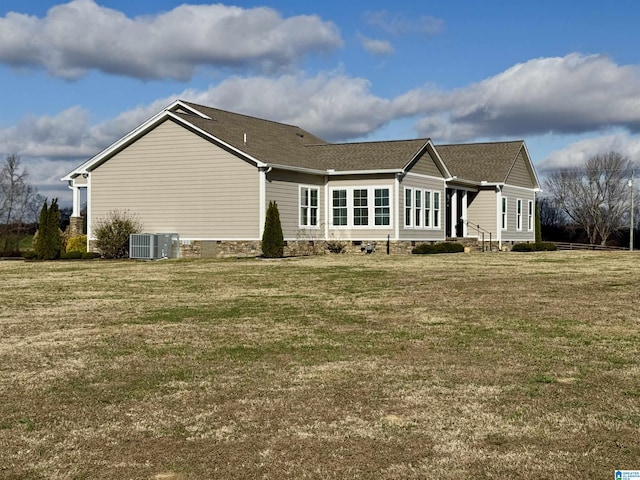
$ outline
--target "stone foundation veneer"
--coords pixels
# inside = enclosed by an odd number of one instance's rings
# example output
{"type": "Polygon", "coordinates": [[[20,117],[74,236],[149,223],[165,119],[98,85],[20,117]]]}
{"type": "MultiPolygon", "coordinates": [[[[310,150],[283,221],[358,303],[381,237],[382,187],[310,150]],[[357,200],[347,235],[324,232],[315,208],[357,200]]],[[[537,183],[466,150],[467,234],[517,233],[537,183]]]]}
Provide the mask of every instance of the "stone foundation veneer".
{"type": "MultiPolygon", "coordinates": [[[[257,257],[262,255],[261,241],[196,241],[181,241],[180,250],[180,258],[224,258],[257,257]]],[[[371,246],[371,255],[387,255],[387,241],[371,241],[367,240],[357,241],[346,240],[342,241],[331,241],[317,240],[311,241],[303,240],[285,241],[284,257],[335,254],[329,250],[328,246],[334,247],[339,244],[344,246],[342,254],[354,254],[367,255],[371,246]]],[[[422,243],[439,243],[430,241],[426,242],[414,241],[389,241],[389,255],[410,255],[413,248],[422,243]]]]}

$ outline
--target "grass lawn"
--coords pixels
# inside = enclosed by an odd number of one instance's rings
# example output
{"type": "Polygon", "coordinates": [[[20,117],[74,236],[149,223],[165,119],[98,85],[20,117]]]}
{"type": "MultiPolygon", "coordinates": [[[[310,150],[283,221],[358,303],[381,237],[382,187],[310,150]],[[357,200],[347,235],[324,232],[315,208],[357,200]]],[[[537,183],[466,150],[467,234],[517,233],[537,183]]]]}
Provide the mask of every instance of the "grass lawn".
{"type": "Polygon", "coordinates": [[[366,479],[613,478],[615,469],[640,469],[640,255],[632,253],[543,252],[531,254],[466,254],[427,256],[339,255],[282,260],[180,261],[0,262],[0,479],[80,479],[335,478],[366,479]]]}

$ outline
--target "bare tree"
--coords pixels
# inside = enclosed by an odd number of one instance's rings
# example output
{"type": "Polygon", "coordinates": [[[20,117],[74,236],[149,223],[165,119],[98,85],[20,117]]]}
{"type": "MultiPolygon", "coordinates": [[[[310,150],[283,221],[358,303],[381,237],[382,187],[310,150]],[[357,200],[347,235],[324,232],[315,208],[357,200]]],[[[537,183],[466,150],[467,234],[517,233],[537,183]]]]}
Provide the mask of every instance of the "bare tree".
{"type": "Polygon", "coordinates": [[[3,243],[0,247],[4,252],[17,248],[12,244],[20,235],[25,224],[36,222],[39,206],[43,199],[37,192],[36,188],[29,184],[27,180],[28,176],[26,169],[21,168],[19,155],[11,154],[6,157],[4,163],[0,169],[0,225],[3,236],[3,243]]]}
{"type": "Polygon", "coordinates": [[[628,158],[617,152],[612,151],[606,154],[593,156],[587,160],[583,166],[550,174],[545,181],[545,189],[550,200],[561,209],[571,221],[585,230],[590,242],[594,244],[599,241],[603,246],[611,235],[626,226],[630,205],[630,190],[627,183],[631,173],[632,164],[628,158]]]}

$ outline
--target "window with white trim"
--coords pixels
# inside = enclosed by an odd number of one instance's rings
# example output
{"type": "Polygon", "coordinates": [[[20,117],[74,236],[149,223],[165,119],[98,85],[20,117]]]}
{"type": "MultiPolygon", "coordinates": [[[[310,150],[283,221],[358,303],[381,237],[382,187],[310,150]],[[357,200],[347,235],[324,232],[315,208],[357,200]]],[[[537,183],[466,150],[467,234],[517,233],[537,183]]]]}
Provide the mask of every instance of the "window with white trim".
{"type": "Polygon", "coordinates": [[[390,226],[390,190],[387,188],[376,188],[374,191],[374,198],[375,208],[374,212],[375,218],[375,226],[390,226]]]}
{"type": "Polygon", "coordinates": [[[440,229],[440,192],[410,187],[405,187],[405,227],[419,229],[440,229]]]}
{"type": "Polygon", "coordinates": [[[516,230],[521,231],[522,229],[522,200],[517,198],[516,203],[516,230]]]}
{"type": "Polygon", "coordinates": [[[529,200],[528,203],[528,224],[527,222],[528,227],[528,231],[532,231],[533,230],[534,212],[534,206],[533,201],[529,200]]]}
{"type": "Polygon", "coordinates": [[[506,197],[502,197],[501,202],[501,229],[506,231],[507,227],[507,199],[506,197]]]}
{"type": "Polygon", "coordinates": [[[368,189],[353,189],[353,222],[354,226],[367,226],[369,223],[368,194],[368,189]]]}
{"type": "Polygon", "coordinates": [[[370,187],[330,188],[332,202],[331,227],[350,227],[357,228],[361,227],[378,228],[391,226],[391,187],[370,187]]]}
{"type": "Polygon", "coordinates": [[[348,222],[348,214],[347,193],[347,189],[342,189],[338,190],[332,190],[332,203],[333,207],[332,216],[332,224],[335,226],[347,226],[348,222]]]}
{"type": "Polygon", "coordinates": [[[300,227],[318,227],[319,188],[313,187],[307,187],[301,186],[299,191],[300,205],[299,213],[300,211],[299,223],[300,227]]]}

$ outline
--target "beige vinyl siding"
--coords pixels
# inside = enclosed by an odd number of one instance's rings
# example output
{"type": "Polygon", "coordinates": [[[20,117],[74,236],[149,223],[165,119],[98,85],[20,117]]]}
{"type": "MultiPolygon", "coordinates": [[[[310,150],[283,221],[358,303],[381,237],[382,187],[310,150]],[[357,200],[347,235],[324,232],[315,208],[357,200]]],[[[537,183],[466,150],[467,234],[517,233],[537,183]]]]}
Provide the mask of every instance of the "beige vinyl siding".
{"type": "Polygon", "coordinates": [[[521,188],[514,188],[507,185],[503,187],[502,196],[507,198],[507,230],[502,230],[502,241],[535,241],[535,234],[534,230],[530,231],[527,230],[527,209],[529,200],[533,201],[535,206],[535,191],[521,188]],[[517,230],[517,199],[522,200],[522,231],[517,230]]]}
{"type": "Polygon", "coordinates": [[[409,172],[417,174],[430,176],[437,177],[443,177],[442,173],[438,168],[434,160],[429,152],[425,150],[425,152],[410,169],[409,172]]]}
{"type": "MultiPolygon", "coordinates": [[[[467,208],[467,221],[474,225],[478,225],[481,229],[491,233],[493,239],[497,239],[497,234],[499,230],[499,215],[497,199],[497,194],[494,188],[489,189],[481,189],[475,196],[467,208]]],[[[467,230],[467,236],[472,237],[476,236],[481,237],[477,230],[469,226],[467,230]]],[[[489,241],[488,233],[485,233],[485,240],[489,241]]]]}
{"type": "MultiPolygon", "coordinates": [[[[330,239],[338,239],[359,241],[376,240],[386,240],[389,234],[393,239],[396,219],[396,210],[394,204],[394,199],[398,197],[395,191],[395,179],[393,175],[359,175],[357,176],[337,176],[329,177],[328,184],[328,219],[329,226],[328,231],[330,239]],[[374,223],[374,218],[369,218],[369,226],[357,227],[334,227],[331,225],[332,219],[332,190],[337,189],[368,188],[366,187],[388,187],[390,198],[390,221],[391,225],[383,227],[370,226],[374,223]]],[[[354,208],[352,203],[348,203],[347,207],[350,211],[354,208]]],[[[371,205],[373,205],[374,198],[367,198],[371,205]]]]}
{"type": "Polygon", "coordinates": [[[318,187],[319,193],[319,223],[317,231],[313,236],[317,237],[324,236],[324,192],[325,176],[312,175],[283,170],[274,169],[266,175],[266,205],[271,201],[276,201],[278,206],[283,234],[285,240],[294,240],[302,236],[308,237],[306,230],[299,227],[299,192],[300,186],[318,187]]]}
{"type": "Polygon", "coordinates": [[[86,186],[88,182],[87,183],[87,179],[80,175],[73,179],[73,182],[75,186],[86,186]]]}
{"type": "Polygon", "coordinates": [[[509,174],[505,183],[511,185],[528,188],[534,188],[534,183],[531,173],[524,156],[524,150],[521,149],[519,154],[509,174]]]}
{"type": "Polygon", "coordinates": [[[104,217],[112,210],[127,210],[139,218],[145,232],[176,232],[181,238],[202,239],[259,239],[259,173],[256,167],[169,120],[163,123],[92,171],[90,181],[91,198],[90,202],[92,223],[104,217]]]}
{"type": "Polygon", "coordinates": [[[400,224],[400,240],[407,240],[436,241],[445,239],[446,221],[445,186],[444,181],[407,174],[400,184],[400,190],[398,200],[399,204],[400,224]],[[411,228],[405,226],[405,187],[440,192],[440,227],[436,229],[411,228]]]}

